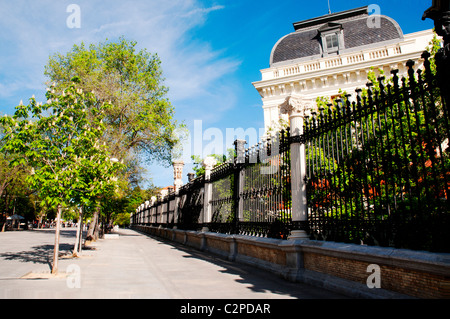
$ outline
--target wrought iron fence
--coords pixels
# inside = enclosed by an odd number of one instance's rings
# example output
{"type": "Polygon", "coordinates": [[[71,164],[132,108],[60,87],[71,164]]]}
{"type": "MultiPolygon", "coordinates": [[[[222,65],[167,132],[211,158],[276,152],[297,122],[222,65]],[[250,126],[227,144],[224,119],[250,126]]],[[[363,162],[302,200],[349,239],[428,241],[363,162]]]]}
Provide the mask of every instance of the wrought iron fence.
{"type": "Polygon", "coordinates": [[[175,223],[179,228],[189,230],[197,230],[202,227],[202,220],[204,208],[204,176],[201,176],[195,179],[194,179],[187,184],[182,186],[179,192],[180,199],[178,205],[178,218],[175,223]]]}
{"type": "Polygon", "coordinates": [[[307,168],[307,190],[309,213],[308,217],[310,232],[315,239],[360,243],[435,251],[448,251],[450,247],[449,189],[450,183],[449,114],[434,77],[431,72],[428,55],[424,55],[425,61],[425,70],[414,71],[412,61],[408,62],[408,78],[399,79],[397,70],[392,71],[392,79],[379,78],[377,83],[369,83],[366,90],[357,90],[357,101],[350,101],[347,96],[313,114],[305,123],[305,133],[307,168]]]}
{"type": "Polygon", "coordinates": [[[290,208],[291,203],[290,180],[289,130],[280,132],[261,143],[246,150],[236,150],[237,157],[217,166],[212,170],[208,179],[203,176],[198,177],[180,188],[178,194],[172,193],[151,203],[148,201],[139,208],[137,213],[132,217],[132,224],[172,227],[189,230],[199,230],[206,227],[211,231],[216,232],[280,238],[286,238],[289,233],[291,221],[290,208]],[[208,196],[209,186],[212,191],[208,196]],[[211,217],[207,217],[209,209],[211,217]]]}
{"type": "Polygon", "coordinates": [[[240,233],[278,238],[286,238],[289,233],[291,218],[290,156],[289,147],[289,130],[282,131],[271,139],[247,150],[246,157],[246,161],[241,172],[242,176],[243,186],[239,194],[242,204],[242,215],[240,219],[239,227],[240,233]]]}
{"type": "Polygon", "coordinates": [[[220,165],[212,170],[210,181],[212,185],[211,199],[210,202],[212,213],[211,221],[208,226],[208,229],[223,233],[235,233],[236,216],[235,212],[236,208],[235,201],[235,168],[234,161],[229,161],[220,165]]]}
{"type": "Polygon", "coordinates": [[[225,233],[236,233],[256,236],[280,238],[288,237],[290,221],[290,185],[289,130],[283,131],[246,150],[241,159],[225,163],[213,169],[211,173],[212,191],[212,221],[207,225],[210,230],[225,233]]]}
{"type": "Polygon", "coordinates": [[[336,241],[434,251],[450,251],[450,222],[449,203],[450,181],[450,131],[449,108],[440,91],[436,76],[432,73],[428,54],[423,54],[425,70],[414,71],[414,62],[408,62],[408,78],[399,78],[397,69],[393,71],[390,79],[380,78],[363,90],[357,90],[357,97],[352,100],[348,94],[327,107],[316,110],[305,122],[303,136],[290,136],[289,130],[279,132],[276,136],[244,151],[237,150],[237,157],[214,168],[207,179],[201,176],[184,185],[172,199],[163,199],[153,204],[144,203],[132,219],[133,224],[171,225],[183,229],[199,230],[204,227],[217,232],[281,238],[286,238],[290,231],[306,225],[311,239],[336,241]],[[291,181],[292,164],[301,159],[291,158],[290,149],[292,143],[303,143],[305,147],[306,176],[305,180],[308,211],[306,220],[293,220],[291,181]]]}

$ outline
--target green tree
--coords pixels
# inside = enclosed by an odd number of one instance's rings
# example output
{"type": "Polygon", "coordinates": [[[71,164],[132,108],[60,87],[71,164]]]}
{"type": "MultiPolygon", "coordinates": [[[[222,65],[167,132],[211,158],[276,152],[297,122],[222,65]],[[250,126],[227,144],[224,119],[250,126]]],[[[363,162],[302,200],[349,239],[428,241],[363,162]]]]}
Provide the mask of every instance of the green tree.
{"type": "Polygon", "coordinates": [[[25,181],[27,170],[24,166],[20,165],[15,167],[10,167],[11,155],[0,153],[0,209],[1,217],[0,221],[1,233],[5,230],[7,216],[13,214],[14,208],[18,198],[22,198],[28,194],[29,190],[25,181]]]}
{"type": "Polygon", "coordinates": [[[430,66],[431,70],[434,75],[436,74],[436,65],[435,56],[441,48],[442,46],[441,44],[442,40],[436,33],[434,29],[434,33],[433,38],[430,42],[426,49],[430,54],[431,55],[430,60],[430,66]]]}
{"type": "MultiPolygon", "coordinates": [[[[213,157],[217,162],[214,167],[216,167],[235,157],[235,150],[231,148],[229,148],[228,150],[227,148],[228,155],[220,154],[213,154],[207,156],[209,157],[213,157]]],[[[194,166],[192,168],[197,177],[201,176],[205,174],[205,170],[203,166],[202,165],[204,159],[197,155],[192,155],[191,158],[193,161],[194,166]]]]}
{"type": "MultiPolygon", "coordinates": [[[[16,204],[18,199],[21,201],[30,194],[30,191],[25,180],[27,174],[29,174],[30,168],[23,165],[18,165],[14,167],[10,167],[10,162],[14,159],[16,155],[1,152],[0,155],[0,211],[1,215],[0,224],[2,233],[5,229],[6,223],[6,219],[8,215],[8,211],[12,213],[16,204]]],[[[3,127],[0,123],[0,149],[3,145],[4,132],[3,127]]],[[[27,218],[32,218],[31,214],[27,214],[27,218]]],[[[30,210],[26,209],[27,213],[30,210]]]]}
{"type": "Polygon", "coordinates": [[[171,150],[177,141],[174,132],[178,125],[174,118],[174,109],[167,97],[168,88],[163,85],[164,79],[162,75],[161,62],[157,54],[151,54],[144,50],[137,51],[137,43],[123,38],[116,42],[106,42],[87,46],[83,43],[74,46],[71,51],[66,54],[56,54],[51,56],[45,68],[45,74],[51,82],[55,82],[57,88],[66,87],[73,77],[77,76],[80,80],[79,87],[86,91],[94,91],[99,102],[109,102],[113,105],[106,110],[105,116],[106,132],[102,138],[113,156],[120,160],[124,160],[127,166],[127,177],[136,182],[141,171],[140,163],[154,160],[162,163],[171,164],[171,150]]]}
{"type": "Polygon", "coordinates": [[[93,93],[85,92],[74,83],[57,94],[54,87],[48,89],[46,96],[48,100],[45,104],[37,103],[33,96],[28,105],[19,104],[13,116],[3,116],[0,121],[5,128],[4,145],[0,151],[19,155],[11,163],[12,168],[19,165],[29,165],[32,169],[32,173],[27,177],[27,181],[32,189],[38,190],[42,204],[51,207],[57,207],[57,226],[55,234],[55,245],[52,268],[52,273],[56,273],[58,269],[59,235],[60,220],[62,208],[81,201],[88,201],[104,191],[104,184],[109,184],[111,177],[108,173],[118,169],[117,165],[108,160],[109,155],[105,147],[99,144],[100,139],[103,135],[104,129],[103,119],[105,110],[111,105],[98,102],[93,93]]]}

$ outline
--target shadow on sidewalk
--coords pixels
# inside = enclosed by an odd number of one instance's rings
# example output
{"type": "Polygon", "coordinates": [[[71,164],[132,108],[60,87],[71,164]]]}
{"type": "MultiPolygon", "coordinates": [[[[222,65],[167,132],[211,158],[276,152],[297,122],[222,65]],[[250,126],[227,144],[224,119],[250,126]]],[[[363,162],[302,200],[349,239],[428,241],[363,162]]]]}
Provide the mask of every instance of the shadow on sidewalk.
{"type": "MultiPolygon", "coordinates": [[[[51,270],[52,261],[53,257],[54,245],[45,244],[47,245],[33,246],[32,250],[17,252],[10,252],[0,253],[0,259],[8,260],[12,260],[26,263],[41,264],[47,264],[51,270]]],[[[59,248],[59,256],[68,254],[66,253],[71,253],[73,249],[73,245],[64,243],[60,243],[59,248]]]]}
{"type": "Polygon", "coordinates": [[[248,265],[227,260],[217,255],[207,252],[200,251],[190,247],[185,246],[179,243],[173,242],[144,233],[138,232],[138,233],[148,237],[157,241],[162,245],[170,246],[175,249],[185,252],[184,258],[193,258],[208,262],[223,268],[220,272],[238,276],[241,278],[235,281],[247,286],[251,290],[257,293],[264,293],[268,292],[289,298],[306,299],[347,299],[347,297],[339,294],[306,284],[291,282],[267,271],[248,265]]]}

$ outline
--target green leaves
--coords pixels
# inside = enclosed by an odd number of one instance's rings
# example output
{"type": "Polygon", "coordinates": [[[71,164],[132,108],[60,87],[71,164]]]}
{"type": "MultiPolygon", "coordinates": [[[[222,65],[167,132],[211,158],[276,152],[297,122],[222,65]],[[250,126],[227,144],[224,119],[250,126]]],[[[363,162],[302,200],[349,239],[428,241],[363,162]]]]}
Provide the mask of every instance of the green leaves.
{"type": "Polygon", "coordinates": [[[0,122],[5,128],[4,144],[1,150],[5,152],[15,153],[19,155],[13,165],[28,164],[34,168],[34,174],[29,175],[27,180],[33,188],[39,191],[43,199],[50,207],[61,204],[66,206],[73,202],[84,203],[102,194],[107,193],[109,187],[114,184],[113,176],[119,172],[123,167],[122,163],[112,162],[105,145],[100,142],[106,128],[103,122],[105,111],[112,106],[107,103],[100,103],[92,92],[85,92],[74,83],[58,92],[53,86],[47,90],[46,98],[48,99],[46,104],[37,103],[32,96],[29,105],[20,104],[12,117],[3,117],[0,122]]]}
{"type": "Polygon", "coordinates": [[[156,54],[150,54],[146,50],[136,51],[137,42],[121,38],[116,42],[106,42],[88,46],[84,44],[76,45],[65,55],[58,54],[51,57],[45,69],[45,73],[51,81],[55,81],[58,88],[65,87],[73,78],[77,78],[77,84],[86,91],[95,90],[95,95],[99,102],[111,101],[113,106],[104,112],[105,129],[103,138],[112,154],[119,158],[127,160],[127,164],[155,160],[171,163],[171,149],[175,143],[173,131],[177,128],[177,122],[173,119],[174,109],[166,96],[168,90],[163,84],[161,62],[156,54]]]}

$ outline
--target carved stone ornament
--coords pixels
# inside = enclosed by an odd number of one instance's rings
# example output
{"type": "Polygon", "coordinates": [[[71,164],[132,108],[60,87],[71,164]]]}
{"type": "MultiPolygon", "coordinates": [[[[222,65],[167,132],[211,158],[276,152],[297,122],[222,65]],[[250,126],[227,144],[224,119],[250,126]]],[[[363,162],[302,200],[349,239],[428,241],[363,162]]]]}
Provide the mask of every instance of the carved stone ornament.
{"type": "Polygon", "coordinates": [[[178,160],[171,163],[173,164],[174,174],[174,179],[177,180],[181,180],[182,178],[183,169],[184,163],[182,160],[178,160]]]}
{"type": "Polygon", "coordinates": [[[174,179],[177,180],[182,179],[182,167],[174,167],[174,179]]]}
{"type": "Polygon", "coordinates": [[[217,160],[214,158],[209,156],[205,158],[202,163],[203,167],[205,167],[206,170],[210,170],[217,164],[217,160]]]}
{"type": "Polygon", "coordinates": [[[285,101],[280,105],[279,104],[281,114],[296,115],[300,115],[304,116],[308,114],[311,109],[315,106],[315,102],[311,99],[306,99],[300,96],[291,95],[287,97],[286,97],[285,101]]]}

